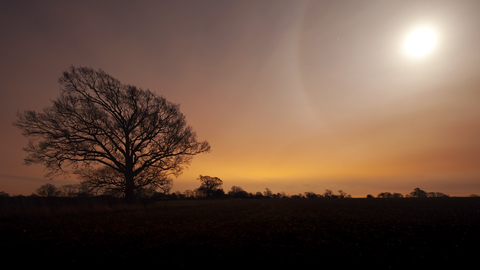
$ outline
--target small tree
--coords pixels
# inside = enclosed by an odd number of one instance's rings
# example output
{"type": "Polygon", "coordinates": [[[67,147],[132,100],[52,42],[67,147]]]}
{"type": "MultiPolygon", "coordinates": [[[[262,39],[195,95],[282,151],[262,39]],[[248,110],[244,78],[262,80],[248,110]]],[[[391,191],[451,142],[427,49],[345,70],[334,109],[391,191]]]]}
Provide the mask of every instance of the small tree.
{"type": "Polygon", "coordinates": [[[415,190],[410,193],[411,198],[412,197],[417,198],[423,198],[427,197],[427,192],[424,191],[417,187],[417,188],[413,189],[415,190]]]}
{"type": "Polygon", "coordinates": [[[64,185],[60,186],[59,190],[61,191],[61,196],[64,197],[77,197],[78,195],[78,191],[79,187],[78,183],[77,185],[72,185],[73,184],[69,185],[64,185]]]}
{"type": "Polygon", "coordinates": [[[61,195],[61,191],[54,185],[49,183],[46,183],[36,190],[36,192],[39,196],[46,197],[57,197],[61,195]]]}
{"type": "Polygon", "coordinates": [[[315,194],[317,193],[311,192],[305,192],[304,194],[307,199],[314,199],[319,198],[319,195],[315,194]]]}
{"type": "Polygon", "coordinates": [[[296,195],[291,195],[290,198],[293,199],[301,199],[306,198],[300,193],[296,195]]]}
{"type": "Polygon", "coordinates": [[[326,189],[324,194],[323,197],[328,198],[338,198],[338,196],[333,194],[333,192],[331,190],[327,189],[326,189]]]}
{"type": "Polygon", "coordinates": [[[449,197],[449,196],[443,193],[439,192],[428,192],[427,195],[427,197],[434,198],[444,198],[449,197]]]}
{"type": "Polygon", "coordinates": [[[403,198],[404,196],[400,193],[393,193],[392,197],[393,195],[393,198],[403,198]]]}
{"type": "Polygon", "coordinates": [[[389,192],[383,192],[379,194],[378,193],[377,198],[391,198],[394,196],[389,192]]]}
{"type": "Polygon", "coordinates": [[[342,190],[338,190],[339,196],[341,198],[346,198],[350,197],[347,193],[342,190]]]}
{"type": "Polygon", "coordinates": [[[198,189],[204,196],[209,197],[213,197],[216,191],[220,189],[223,183],[223,181],[217,177],[204,176],[200,175],[198,179],[201,183],[200,187],[198,189]]]}
{"type": "Polygon", "coordinates": [[[246,198],[248,197],[248,193],[240,187],[236,186],[232,186],[230,191],[228,193],[229,196],[236,198],[246,198]]]}
{"type": "Polygon", "coordinates": [[[86,197],[95,196],[95,194],[86,183],[80,182],[79,185],[78,192],[78,196],[81,197],[86,197]]]}
{"type": "Polygon", "coordinates": [[[194,198],[195,196],[195,195],[194,191],[193,191],[189,189],[187,190],[185,190],[183,194],[185,198],[194,198]]]}
{"type": "Polygon", "coordinates": [[[273,192],[268,188],[267,187],[263,193],[263,196],[268,197],[269,197],[269,198],[273,196],[273,192]]]}

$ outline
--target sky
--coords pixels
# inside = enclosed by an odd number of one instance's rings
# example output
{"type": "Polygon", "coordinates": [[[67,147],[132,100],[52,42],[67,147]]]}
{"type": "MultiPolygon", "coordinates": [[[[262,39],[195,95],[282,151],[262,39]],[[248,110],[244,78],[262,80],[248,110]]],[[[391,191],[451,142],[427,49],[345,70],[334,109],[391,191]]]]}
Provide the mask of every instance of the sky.
{"type": "Polygon", "coordinates": [[[46,182],[59,186],[78,182],[75,177],[47,179],[43,165],[25,166],[23,160],[27,154],[22,149],[29,142],[13,124],[17,113],[26,110],[41,111],[60,95],[58,79],[70,66],[100,69],[124,83],[150,90],[178,105],[200,140],[208,140],[212,152],[196,156],[181,176],[175,179],[172,191],[192,190],[200,186],[199,175],[220,177],[225,191],[236,185],[251,193],[266,190],[295,194],[307,192],[324,193],[327,188],[336,193],[340,189],[356,198],[387,191],[408,194],[415,188],[458,196],[480,194],[480,18],[480,1],[373,0],[331,1],[284,0],[226,1],[19,1],[0,1],[0,150],[0,190],[13,195],[29,195],[46,182]],[[414,56],[405,52],[405,42],[411,32],[422,27],[434,33],[434,46],[425,55],[414,56]]]}

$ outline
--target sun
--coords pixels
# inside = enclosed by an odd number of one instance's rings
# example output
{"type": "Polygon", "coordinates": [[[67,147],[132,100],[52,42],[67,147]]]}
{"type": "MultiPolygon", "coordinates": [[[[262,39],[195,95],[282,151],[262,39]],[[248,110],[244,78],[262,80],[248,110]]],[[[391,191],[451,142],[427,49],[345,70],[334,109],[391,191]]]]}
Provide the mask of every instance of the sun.
{"type": "Polygon", "coordinates": [[[431,28],[423,27],[422,28],[418,28],[412,31],[407,37],[404,44],[404,49],[407,54],[413,57],[421,57],[426,55],[430,53],[434,48],[437,42],[436,34],[431,28]]]}

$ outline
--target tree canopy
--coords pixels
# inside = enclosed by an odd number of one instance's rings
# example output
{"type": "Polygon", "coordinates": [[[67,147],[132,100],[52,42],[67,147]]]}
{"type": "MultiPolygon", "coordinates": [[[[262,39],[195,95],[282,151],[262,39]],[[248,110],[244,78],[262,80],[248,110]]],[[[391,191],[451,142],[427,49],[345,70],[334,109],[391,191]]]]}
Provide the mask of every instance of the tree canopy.
{"type": "MultiPolygon", "coordinates": [[[[48,172],[47,176],[52,177],[59,174],[78,173],[86,177],[100,173],[114,177],[107,184],[122,188],[128,201],[132,200],[136,189],[147,185],[157,187],[162,186],[170,176],[179,176],[184,168],[188,166],[194,155],[210,151],[210,146],[207,141],[197,141],[196,133],[186,123],[185,116],[180,112],[178,104],[174,104],[148,90],[144,90],[135,86],[123,84],[103,71],[85,67],[70,67],[59,80],[61,92],[59,97],[52,102],[52,106],[45,108],[42,113],[28,110],[17,114],[18,118],[14,125],[20,128],[25,136],[29,138],[29,144],[23,149],[29,154],[25,159],[26,164],[44,164],[48,172]]],[[[105,184],[104,178],[101,184],[105,184]]]]}
{"type": "Polygon", "coordinates": [[[205,176],[200,175],[198,179],[201,183],[201,186],[197,189],[201,192],[207,197],[213,197],[217,192],[221,192],[223,191],[221,188],[223,181],[217,177],[205,176]]]}

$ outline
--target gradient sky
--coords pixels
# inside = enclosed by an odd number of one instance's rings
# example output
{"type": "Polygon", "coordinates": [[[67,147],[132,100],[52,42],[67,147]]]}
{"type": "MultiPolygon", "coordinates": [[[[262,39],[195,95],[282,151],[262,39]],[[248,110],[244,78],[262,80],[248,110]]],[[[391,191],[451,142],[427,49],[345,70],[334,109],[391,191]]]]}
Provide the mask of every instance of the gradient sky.
{"type": "Polygon", "coordinates": [[[22,149],[28,141],[12,123],[16,120],[16,112],[28,109],[39,111],[48,106],[59,94],[58,78],[70,65],[100,68],[123,83],[149,89],[179,105],[201,141],[206,139],[212,147],[211,153],[196,156],[188,170],[174,181],[173,192],[197,188],[199,174],[222,178],[226,192],[235,184],[252,193],[266,189],[292,194],[343,190],[357,198],[386,191],[407,194],[417,187],[458,197],[480,192],[480,1],[407,1],[403,0],[297,1],[200,1],[1,1],[0,6],[0,127],[0,192],[29,195],[47,181],[58,186],[76,182],[75,177],[47,180],[43,165],[24,166],[26,154],[22,149]],[[402,45],[409,31],[426,24],[437,33],[437,43],[432,52],[421,58],[412,58],[405,54],[402,45]]]}

